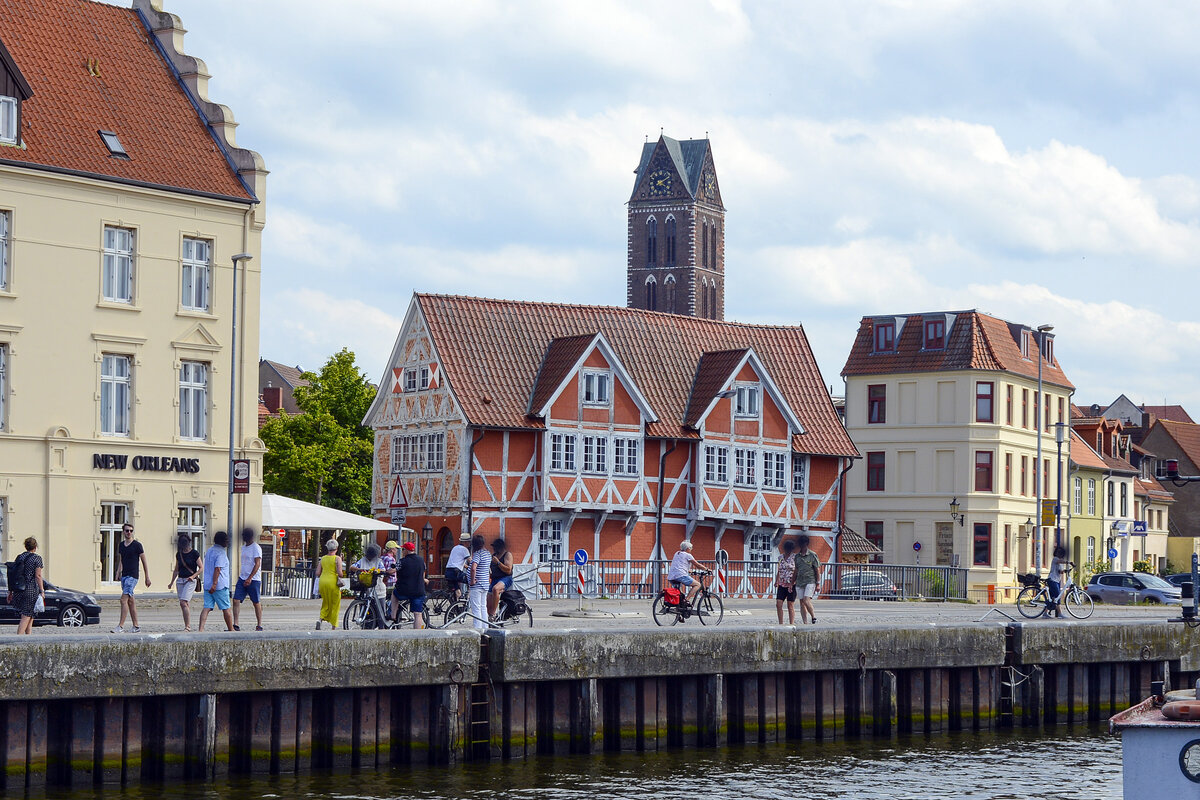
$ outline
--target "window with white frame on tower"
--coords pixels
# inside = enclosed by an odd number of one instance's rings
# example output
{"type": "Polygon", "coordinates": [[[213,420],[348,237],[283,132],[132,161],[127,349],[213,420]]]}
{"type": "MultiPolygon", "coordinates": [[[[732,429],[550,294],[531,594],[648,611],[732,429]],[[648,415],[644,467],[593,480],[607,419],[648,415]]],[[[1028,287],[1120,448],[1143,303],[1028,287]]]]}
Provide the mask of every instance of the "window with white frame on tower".
{"type": "Polygon", "coordinates": [[[537,545],[539,562],[544,563],[563,560],[564,545],[563,540],[563,522],[560,518],[551,520],[542,520],[539,527],[537,545]]]}
{"type": "Polygon", "coordinates": [[[182,281],[181,306],[189,310],[206,312],[210,309],[211,263],[211,242],[202,239],[184,238],[182,249],[182,281]]]}

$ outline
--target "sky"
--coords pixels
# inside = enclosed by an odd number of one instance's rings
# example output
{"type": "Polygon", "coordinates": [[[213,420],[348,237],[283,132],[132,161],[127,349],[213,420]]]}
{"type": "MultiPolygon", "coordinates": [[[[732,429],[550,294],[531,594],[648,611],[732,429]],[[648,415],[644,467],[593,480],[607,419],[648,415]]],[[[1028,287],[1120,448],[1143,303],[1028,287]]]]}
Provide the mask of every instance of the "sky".
{"type": "Polygon", "coordinates": [[[745,322],[804,325],[827,384],[842,393],[840,374],[862,316],[974,308],[1018,323],[1055,326],[1057,356],[1083,405],[1106,405],[1123,392],[1140,404],[1182,403],[1200,421],[1200,150],[1197,146],[1200,16],[1188,2],[1047,2],[930,0],[529,2],[357,0],[163,0],[188,30],[184,49],[209,65],[209,98],[234,109],[238,144],[261,152],[269,170],[263,250],[262,357],[315,370],[342,346],[351,348],[371,380],[379,380],[413,291],[622,306],[625,301],[626,211],[640,152],[646,137],[710,138],[726,211],[726,318],[745,322]]]}

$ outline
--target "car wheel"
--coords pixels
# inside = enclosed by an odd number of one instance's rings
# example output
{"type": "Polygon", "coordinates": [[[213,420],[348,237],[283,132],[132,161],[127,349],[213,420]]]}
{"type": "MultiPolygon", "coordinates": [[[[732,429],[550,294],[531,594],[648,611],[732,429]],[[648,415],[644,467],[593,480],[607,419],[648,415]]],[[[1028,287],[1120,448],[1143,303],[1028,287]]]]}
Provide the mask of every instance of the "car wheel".
{"type": "Polygon", "coordinates": [[[1148,596],[1143,598],[1143,601],[1147,603],[1147,604],[1156,605],[1160,604],[1162,602],[1156,597],[1148,596]]]}
{"type": "Polygon", "coordinates": [[[86,615],[82,607],[74,603],[63,608],[60,613],[58,619],[58,625],[62,627],[83,627],[86,623],[86,615]]]}

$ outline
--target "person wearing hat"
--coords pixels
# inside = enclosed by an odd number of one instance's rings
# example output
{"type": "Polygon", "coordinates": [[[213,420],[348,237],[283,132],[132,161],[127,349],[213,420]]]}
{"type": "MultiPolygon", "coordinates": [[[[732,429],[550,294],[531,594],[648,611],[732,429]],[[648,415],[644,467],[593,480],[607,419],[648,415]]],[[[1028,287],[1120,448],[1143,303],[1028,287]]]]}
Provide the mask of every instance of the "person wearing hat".
{"type": "Polygon", "coordinates": [[[398,563],[396,581],[391,600],[391,613],[393,620],[397,617],[399,601],[407,601],[413,616],[413,628],[418,629],[424,628],[423,613],[426,590],[425,565],[423,559],[416,554],[416,545],[412,542],[405,542],[402,546],[404,554],[398,563]]]}
{"type": "Polygon", "coordinates": [[[331,538],[326,544],[327,554],[319,560],[316,572],[320,594],[322,601],[320,615],[315,628],[321,630],[321,621],[328,621],[333,629],[337,629],[341,597],[339,579],[343,576],[344,570],[343,560],[337,554],[339,544],[336,538],[331,538]]]}
{"type": "Polygon", "coordinates": [[[445,570],[445,578],[447,587],[457,600],[459,596],[460,588],[466,581],[466,575],[465,570],[467,562],[471,556],[471,552],[467,546],[471,541],[471,534],[464,532],[459,536],[459,544],[452,548],[445,570]]]}
{"type": "Polygon", "coordinates": [[[396,580],[396,569],[398,561],[398,556],[399,544],[393,540],[388,540],[384,546],[384,553],[381,558],[386,579],[386,586],[388,591],[394,588],[396,580]]]}

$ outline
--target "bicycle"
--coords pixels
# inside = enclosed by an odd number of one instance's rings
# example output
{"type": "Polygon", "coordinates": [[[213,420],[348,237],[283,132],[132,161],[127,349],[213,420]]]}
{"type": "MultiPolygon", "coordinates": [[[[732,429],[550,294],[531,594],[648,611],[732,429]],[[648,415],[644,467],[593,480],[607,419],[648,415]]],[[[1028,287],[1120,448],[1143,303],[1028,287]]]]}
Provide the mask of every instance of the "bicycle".
{"type": "Polygon", "coordinates": [[[671,589],[681,592],[677,602],[671,602],[668,588],[661,589],[652,602],[652,615],[657,625],[674,625],[694,615],[702,625],[718,625],[723,617],[723,604],[720,597],[710,592],[704,581],[712,575],[712,570],[694,572],[699,583],[699,589],[693,601],[689,602],[686,598],[687,587],[682,587],[678,581],[671,581],[671,589]]]}
{"type": "MultiPolygon", "coordinates": [[[[1015,605],[1022,616],[1032,619],[1046,615],[1053,604],[1047,581],[1035,575],[1021,576],[1020,581],[1024,586],[1018,595],[1015,605]]],[[[1077,619],[1088,619],[1094,610],[1094,601],[1088,594],[1073,583],[1062,589],[1059,601],[1066,609],[1068,614],[1077,619]]]]}
{"type": "MultiPolygon", "coordinates": [[[[503,592],[494,617],[487,621],[490,627],[522,626],[527,621],[529,627],[533,627],[532,611],[527,604],[523,593],[514,588],[503,592]]],[[[437,627],[443,628],[453,624],[474,621],[475,617],[470,614],[468,602],[465,598],[454,601],[445,612],[443,624],[437,627]]]]}
{"type": "Polygon", "coordinates": [[[425,606],[429,617],[446,617],[446,613],[455,603],[465,599],[465,593],[459,587],[458,582],[448,582],[445,586],[427,594],[425,606]]]}

